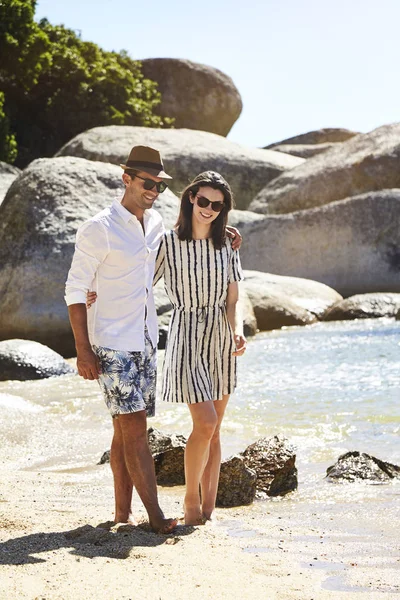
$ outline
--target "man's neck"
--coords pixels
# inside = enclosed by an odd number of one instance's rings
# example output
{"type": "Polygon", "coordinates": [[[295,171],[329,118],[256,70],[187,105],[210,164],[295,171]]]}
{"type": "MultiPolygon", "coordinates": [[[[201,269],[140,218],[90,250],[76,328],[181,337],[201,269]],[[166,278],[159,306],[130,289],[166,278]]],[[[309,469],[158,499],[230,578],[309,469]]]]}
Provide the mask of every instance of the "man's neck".
{"type": "Polygon", "coordinates": [[[138,220],[142,225],[143,227],[144,210],[132,203],[125,193],[121,201],[121,205],[138,219],[138,220]]]}

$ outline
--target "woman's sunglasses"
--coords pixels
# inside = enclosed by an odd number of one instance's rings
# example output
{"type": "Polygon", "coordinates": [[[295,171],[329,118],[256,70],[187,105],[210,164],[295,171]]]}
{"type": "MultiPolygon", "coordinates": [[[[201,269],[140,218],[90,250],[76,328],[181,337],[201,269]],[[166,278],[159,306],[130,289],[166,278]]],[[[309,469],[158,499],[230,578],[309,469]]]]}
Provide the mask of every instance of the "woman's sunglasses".
{"type": "Polygon", "coordinates": [[[205,197],[196,195],[196,197],[197,205],[201,208],[207,208],[211,203],[211,208],[213,211],[218,213],[221,212],[225,205],[224,202],[219,201],[215,201],[213,202],[208,199],[205,197]]]}
{"type": "Polygon", "coordinates": [[[168,186],[164,181],[158,182],[155,181],[151,179],[141,177],[138,175],[134,174],[130,174],[131,178],[136,177],[144,181],[143,186],[145,190],[152,190],[155,186],[156,188],[158,193],[163,193],[168,186]]]}

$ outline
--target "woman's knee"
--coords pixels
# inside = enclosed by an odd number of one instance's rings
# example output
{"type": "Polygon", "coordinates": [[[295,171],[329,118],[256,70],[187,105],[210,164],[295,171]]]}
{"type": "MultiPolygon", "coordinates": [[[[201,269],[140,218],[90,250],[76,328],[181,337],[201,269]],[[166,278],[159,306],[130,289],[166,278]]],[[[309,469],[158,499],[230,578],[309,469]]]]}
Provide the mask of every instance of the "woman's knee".
{"type": "Polygon", "coordinates": [[[200,435],[205,438],[211,440],[215,432],[216,428],[218,424],[218,420],[216,416],[209,416],[205,419],[197,419],[194,423],[193,431],[198,435],[200,435]]]}

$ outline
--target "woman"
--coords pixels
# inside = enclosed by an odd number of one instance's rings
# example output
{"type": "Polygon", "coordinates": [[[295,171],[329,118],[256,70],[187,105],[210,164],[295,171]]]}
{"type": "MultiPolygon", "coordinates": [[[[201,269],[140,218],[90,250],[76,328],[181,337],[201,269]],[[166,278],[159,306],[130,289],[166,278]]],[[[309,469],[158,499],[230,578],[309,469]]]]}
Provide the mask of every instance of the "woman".
{"type": "MultiPolygon", "coordinates": [[[[247,347],[242,331],[242,323],[236,319],[236,306],[238,299],[238,282],[243,278],[238,252],[233,250],[230,238],[226,237],[228,214],[233,205],[233,196],[229,185],[221,175],[210,170],[198,175],[184,191],[181,198],[180,212],[175,229],[164,233],[159,249],[155,268],[154,285],[164,276],[165,289],[173,306],[164,360],[162,397],[164,401],[188,403],[194,427],[187,441],[185,453],[185,469],[186,489],[184,503],[184,524],[197,525],[212,519],[217,493],[221,459],[220,428],[229,397],[236,385],[236,356],[242,355],[247,347]]],[[[88,307],[96,300],[96,294],[91,292],[88,296],[88,307]]]]}
{"type": "Polygon", "coordinates": [[[234,203],[229,183],[218,173],[207,171],[197,176],[182,194],[179,217],[175,229],[165,233],[161,242],[156,263],[154,284],[164,275],[165,288],[173,307],[164,361],[162,398],[166,401],[187,403],[192,417],[193,429],[188,439],[185,454],[185,467],[186,489],[184,504],[185,524],[196,525],[211,519],[215,507],[221,460],[220,427],[229,398],[236,384],[236,356],[244,354],[246,346],[241,323],[236,323],[236,306],[238,299],[238,282],[243,278],[238,252],[233,250],[226,232],[228,214],[234,203]]]}

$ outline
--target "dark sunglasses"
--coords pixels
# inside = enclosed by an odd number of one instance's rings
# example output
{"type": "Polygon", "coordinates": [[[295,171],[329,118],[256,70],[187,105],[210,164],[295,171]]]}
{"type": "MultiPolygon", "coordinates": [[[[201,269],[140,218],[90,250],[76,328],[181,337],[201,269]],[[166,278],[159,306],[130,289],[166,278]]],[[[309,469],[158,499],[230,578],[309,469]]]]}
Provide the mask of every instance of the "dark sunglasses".
{"type": "Polygon", "coordinates": [[[155,186],[156,188],[158,193],[163,193],[168,186],[164,181],[158,182],[154,181],[154,180],[141,177],[140,176],[135,174],[130,174],[131,178],[136,177],[144,181],[143,186],[145,190],[152,190],[155,186]]]}
{"type": "Polygon", "coordinates": [[[207,208],[211,203],[211,208],[213,211],[218,213],[221,212],[225,205],[224,202],[219,201],[215,201],[213,202],[206,198],[207,197],[199,196],[197,194],[196,198],[197,204],[200,208],[207,208]]]}

